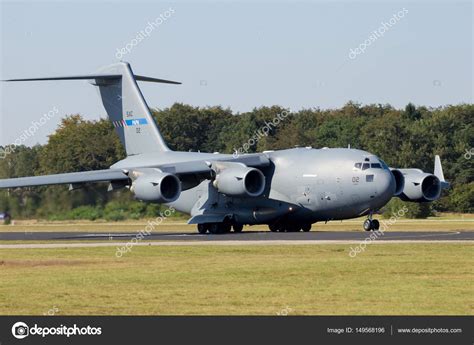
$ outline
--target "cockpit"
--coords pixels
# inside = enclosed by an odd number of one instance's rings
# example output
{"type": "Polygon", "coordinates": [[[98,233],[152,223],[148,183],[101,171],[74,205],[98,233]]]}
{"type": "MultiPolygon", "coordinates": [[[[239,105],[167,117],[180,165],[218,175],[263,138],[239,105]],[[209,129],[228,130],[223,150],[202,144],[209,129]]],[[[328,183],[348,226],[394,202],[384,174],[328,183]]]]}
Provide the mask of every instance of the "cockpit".
{"type": "Polygon", "coordinates": [[[370,168],[375,169],[383,169],[382,164],[378,163],[363,163],[359,162],[361,163],[355,163],[354,168],[361,170],[366,170],[370,168]]]}
{"type": "Polygon", "coordinates": [[[379,158],[375,158],[376,162],[370,162],[370,159],[366,157],[363,162],[356,162],[354,165],[354,170],[358,170],[377,169],[389,169],[386,163],[380,159],[379,158]]]}

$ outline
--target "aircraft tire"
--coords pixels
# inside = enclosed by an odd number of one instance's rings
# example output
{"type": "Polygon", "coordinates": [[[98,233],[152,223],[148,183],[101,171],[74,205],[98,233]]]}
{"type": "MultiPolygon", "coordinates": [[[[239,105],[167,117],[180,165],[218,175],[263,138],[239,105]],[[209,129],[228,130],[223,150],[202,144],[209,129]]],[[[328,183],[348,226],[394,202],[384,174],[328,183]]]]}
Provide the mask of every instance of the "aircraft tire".
{"type": "Polygon", "coordinates": [[[378,231],[380,227],[380,224],[378,220],[377,219],[373,219],[375,220],[372,220],[372,230],[378,231]]]}
{"type": "Polygon", "coordinates": [[[268,226],[270,231],[273,232],[278,232],[280,228],[281,227],[277,224],[273,223],[274,224],[269,224],[268,226]]]}
{"type": "Polygon", "coordinates": [[[365,231],[371,231],[372,229],[372,221],[370,219],[366,219],[363,224],[363,227],[365,231]]]}
{"type": "Polygon", "coordinates": [[[241,233],[243,230],[243,224],[233,224],[233,226],[232,227],[234,232],[237,233],[241,233]]]}
{"type": "Polygon", "coordinates": [[[309,232],[311,230],[312,224],[308,223],[307,224],[303,224],[302,227],[303,232],[309,232]]]}
{"type": "Polygon", "coordinates": [[[199,233],[202,234],[206,234],[208,230],[209,226],[206,224],[198,224],[197,227],[199,233]]]}
{"type": "Polygon", "coordinates": [[[230,223],[226,223],[226,222],[224,223],[220,223],[219,226],[219,233],[230,233],[232,228],[232,225],[230,223]]]}
{"type": "Polygon", "coordinates": [[[299,232],[301,230],[301,226],[298,224],[291,224],[287,226],[287,231],[290,232],[299,232]]]}
{"type": "Polygon", "coordinates": [[[219,228],[221,228],[219,223],[211,223],[209,226],[209,233],[212,234],[219,234],[221,229],[219,228]]]}

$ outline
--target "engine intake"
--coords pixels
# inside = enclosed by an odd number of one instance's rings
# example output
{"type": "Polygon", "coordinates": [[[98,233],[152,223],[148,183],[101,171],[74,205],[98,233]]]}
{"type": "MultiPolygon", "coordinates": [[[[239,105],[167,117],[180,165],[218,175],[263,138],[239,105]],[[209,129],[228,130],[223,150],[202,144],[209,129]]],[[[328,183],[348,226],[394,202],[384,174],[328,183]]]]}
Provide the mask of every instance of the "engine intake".
{"type": "Polygon", "coordinates": [[[218,191],[224,194],[232,196],[249,197],[257,197],[261,195],[265,188],[265,177],[260,170],[243,166],[232,166],[234,167],[229,167],[222,170],[217,174],[213,184],[218,191]]]}
{"type": "Polygon", "coordinates": [[[138,176],[132,184],[131,189],[137,199],[144,201],[158,203],[169,203],[177,200],[181,193],[181,182],[175,175],[158,171],[149,172],[138,173],[138,176]]]}
{"type": "Polygon", "coordinates": [[[405,180],[404,176],[400,170],[395,169],[391,169],[391,172],[395,180],[396,189],[395,190],[394,196],[400,196],[402,193],[404,189],[405,185],[405,180]]]}
{"type": "Polygon", "coordinates": [[[434,175],[422,172],[421,170],[411,169],[404,169],[403,172],[405,179],[405,184],[403,192],[400,196],[401,199],[405,201],[420,202],[428,202],[438,200],[441,194],[442,186],[439,178],[434,175]]]}

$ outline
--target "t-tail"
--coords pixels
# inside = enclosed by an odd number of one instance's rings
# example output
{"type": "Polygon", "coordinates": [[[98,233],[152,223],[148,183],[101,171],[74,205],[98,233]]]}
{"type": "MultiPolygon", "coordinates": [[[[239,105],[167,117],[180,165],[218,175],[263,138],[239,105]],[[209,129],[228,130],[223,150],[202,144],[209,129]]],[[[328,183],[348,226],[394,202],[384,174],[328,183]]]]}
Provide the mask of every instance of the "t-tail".
{"type": "Polygon", "coordinates": [[[21,79],[12,79],[4,81],[39,81],[62,80],[91,80],[91,83],[99,88],[100,95],[105,109],[126,151],[127,155],[135,155],[145,153],[170,151],[164,140],[145,100],[137,84],[137,81],[143,81],[172,84],[180,84],[182,83],[172,81],[141,76],[134,74],[129,64],[125,62],[119,62],[100,69],[97,73],[89,75],[85,75],[58,77],[21,79]]]}

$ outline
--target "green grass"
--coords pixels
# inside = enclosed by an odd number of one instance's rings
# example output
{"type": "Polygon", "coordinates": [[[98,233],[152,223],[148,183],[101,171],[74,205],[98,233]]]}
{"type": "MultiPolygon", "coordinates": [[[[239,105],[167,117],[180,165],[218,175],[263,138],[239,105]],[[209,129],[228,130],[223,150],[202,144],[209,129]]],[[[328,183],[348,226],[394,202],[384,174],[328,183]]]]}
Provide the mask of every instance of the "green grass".
{"type": "Polygon", "coordinates": [[[115,257],[115,248],[35,249],[0,249],[0,315],[25,314],[40,315],[55,307],[59,309],[58,315],[67,315],[152,314],[156,315],[183,314],[257,314],[274,315],[288,307],[291,315],[309,314],[414,315],[472,315],[474,306],[474,246],[469,244],[384,244],[370,246],[355,258],[348,257],[350,245],[279,246],[212,246],[168,247],[137,247],[121,259],[115,257]]]}

